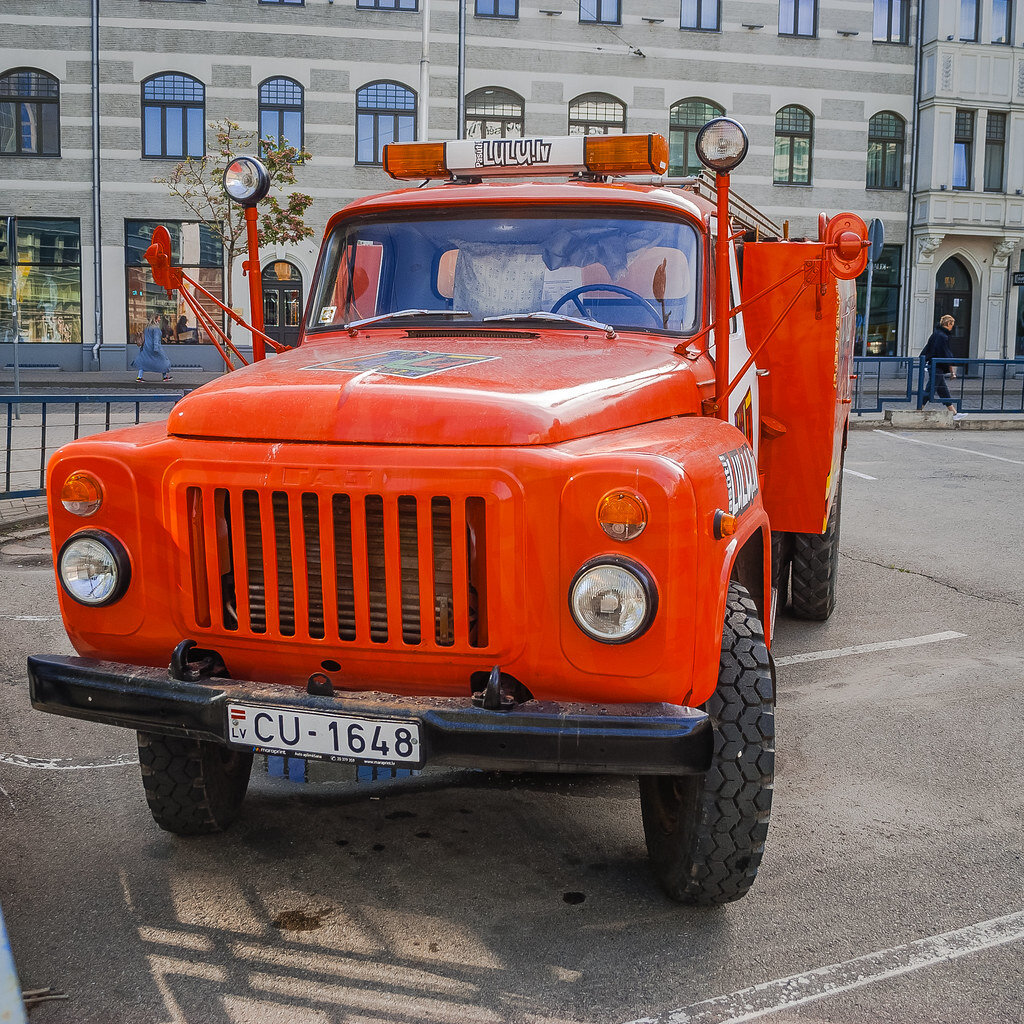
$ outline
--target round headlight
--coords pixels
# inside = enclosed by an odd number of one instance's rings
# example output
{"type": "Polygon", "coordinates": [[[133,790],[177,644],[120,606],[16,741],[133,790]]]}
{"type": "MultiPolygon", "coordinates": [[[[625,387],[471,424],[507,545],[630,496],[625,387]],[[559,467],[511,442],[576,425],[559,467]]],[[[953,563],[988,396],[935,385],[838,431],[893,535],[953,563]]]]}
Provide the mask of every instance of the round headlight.
{"type": "Polygon", "coordinates": [[[122,545],[113,537],[100,531],[84,531],[74,535],[65,542],[58,556],[58,576],[62,586],[68,595],[79,603],[89,606],[100,606],[112,603],[124,594],[130,579],[130,562],[122,545]]]}
{"type": "Polygon", "coordinates": [[[254,206],[266,196],[270,186],[270,178],[269,173],[261,161],[253,157],[244,156],[233,159],[226,167],[223,178],[223,186],[229,198],[245,207],[254,206]]]}
{"type": "Polygon", "coordinates": [[[748,145],[748,139],[744,128],[735,119],[720,117],[709,121],[700,129],[695,142],[696,153],[703,164],[718,173],[727,173],[740,164],[746,156],[748,145]]]}
{"type": "Polygon", "coordinates": [[[83,517],[87,517],[93,514],[100,508],[103,498],[103,492],[100,483],[92,475],[82,472],[74,472],[66,479],[61,490],[61,501],[64,508],[72,514],[83,517]]]}
{"type": "Polygon", "coordinates": [[[645,632],[653,620],[657,607],[657,593],[652,577],[641,566],[626,559],[606,557],[584,565],[577,573],[570,586],[569,599],[570,609],[574,620],[581,630],[594,639],[606,643],[622,643],[635,639],[645,632]]]}

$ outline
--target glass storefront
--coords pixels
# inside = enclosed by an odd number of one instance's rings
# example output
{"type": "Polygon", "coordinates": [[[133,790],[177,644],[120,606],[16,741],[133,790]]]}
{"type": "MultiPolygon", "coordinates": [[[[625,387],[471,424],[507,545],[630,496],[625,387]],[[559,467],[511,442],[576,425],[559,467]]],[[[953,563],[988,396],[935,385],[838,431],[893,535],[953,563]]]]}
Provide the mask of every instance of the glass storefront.
{"type": "Polygon", "coordinates": [[[14,342],[12,300],[16,295],[18,318],[18,340],[22,343],[57,343],[78,344],[82,343],[82,301],[80,239],[80,225],[78,219],[33,218],[0,218],[0,343],[14,342]]]}
{"type": "MultiPolygon", "coordinates": [[[[167,228],[171,239],[173,266],[179,266],[205,290],[223,301],[224,277],[222,245],[208,224],[198,222],[126,220],[125,226],[127,321],[129,344],[140,344],[148,319],[155,314],[160,316],[164,344],[209,343],[208,333],[198,324],[190,308],[175,292],[170,295],[153,281],[151,270],[144,255],[152,240],[153,230],[160,224],[167,228]]],[[[190,290],[196,296],[201,306],[219,326],[224,327],[224,315],[216,305],[200,293],[190,290]]]]}
{"type": "Polygon", "coordinates": [[[902,245],[884,245],[878,260],[874,261],[870,314],[867,325],[867,335],[865,339],[865,318],[864,313],[867,288],[867,270],[857,279],[857,330],[855,351],[857,355],[892,356],[898,355],[897,335],[899,315],[900,278],[902,245]]]}

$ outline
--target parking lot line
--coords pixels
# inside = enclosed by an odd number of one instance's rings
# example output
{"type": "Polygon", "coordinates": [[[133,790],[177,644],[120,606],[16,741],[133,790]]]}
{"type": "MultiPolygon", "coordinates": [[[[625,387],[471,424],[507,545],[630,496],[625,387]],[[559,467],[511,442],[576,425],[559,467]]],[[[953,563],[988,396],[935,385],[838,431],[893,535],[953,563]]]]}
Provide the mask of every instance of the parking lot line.
{"type": "Polygon", "coordinates": [[[778,666],[828,660],[857,654],[919,646],[962,638],[966,635],[952,630],[939,633],[888,641],[857,645],[831,650],[805,653],[776,658],[774,663],[778,666]]]}
{"type": "Polygon", "coordinates": [[[710,999],[654,1017],[639,1018],[628,1024],[738,1024],[930,967],[940,965],[974,953],[1024,940],[1024,912],[1017,912],[973,925],[875,952],[800,974],[779,979],[710,999]]]}
{"type": "Polygon", "coordinates": [[[1024,465],[1024,461],[1013,459],[962,447],[929,442],[880,429],[875,429],[874,432],[890,438],[898,439],[910,443],[937,448],[947,451],[957,451],[1012,464],[1024,465]]]}
{"type": "Polygon", "coordinates": [[[874,481],[878,478],[844,467],[843,472],[859,478],[871,481],[874,481]]]}
{"type": "Polygon", "coordinates": [[[50,771],[75,771],[114,768],[138,764],[137,757],[133,756],[116,757],[109,760],[80,760],[69,758],[42,758],[25,755],[0,752],[0,764],[19,767],[50,771]]]}

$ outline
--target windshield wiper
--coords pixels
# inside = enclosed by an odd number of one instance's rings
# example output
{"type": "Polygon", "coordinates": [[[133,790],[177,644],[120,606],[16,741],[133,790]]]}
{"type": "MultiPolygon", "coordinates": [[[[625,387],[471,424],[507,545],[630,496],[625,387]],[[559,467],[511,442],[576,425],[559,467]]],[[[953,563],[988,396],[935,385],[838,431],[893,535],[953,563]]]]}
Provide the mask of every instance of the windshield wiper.
{"type": "Polygon", "coordinates": [[[604,331],[607,338],[612,339],[617,336],[613,326],[592,319],[544,311],[537,311],[529,313],[508,314],[483,318],[483,322],[490,322],[499,321],[506,322],[540,320],[569,323],[586,327],[592,327],[604,331]]]}
{"type": "Polygon", "coordinates": [[[354,321],[341,326],[353,336],[358,332],[359,328],[388,321],[393,319],[419,317],[441,317],[445,318],[458,317],[468,317],[472,315],[468,310],[452,310],[405,309],[383,314],[354,321]]]}

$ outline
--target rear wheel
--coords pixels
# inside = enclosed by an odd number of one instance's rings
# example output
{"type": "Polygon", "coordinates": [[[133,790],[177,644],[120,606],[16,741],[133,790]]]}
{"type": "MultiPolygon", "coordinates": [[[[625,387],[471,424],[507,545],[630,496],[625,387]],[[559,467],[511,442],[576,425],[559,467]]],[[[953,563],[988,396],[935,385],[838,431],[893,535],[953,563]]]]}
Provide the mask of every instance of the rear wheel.
{"type": "Polygon", "coordinates": [[[842,476],[840,476],[824,534],[794,533],[791,572],[791,595],[793,615],[800,619],[823,621],[829,618],[835,608],[838,571],[842,484],[842,476]]]}
{"type": "Polygon", "coordinates": [[[245,796],[253,759],[252,754],[233,750],[218,744],[181,737],[138,732],[139,759],[146,798],[154,819],[162,829],[180,835],[200,835],[221,831],[235,819],[245,796]]]}
{"type": "Polygon", "coordinates": [[[774,683],[762,626],[756,607],[745,588],[734,582],[730,584],[723,634],[718,686],[705,707],[714,727],[714,750],[711,768],[704,776],[645,776],[640,779],[641,809],[652,871],[667,894],[676,901],[694,904],[721,904],[745,896],[754,880],[762,858],[768,828],[774,777],[774,683]]]}

